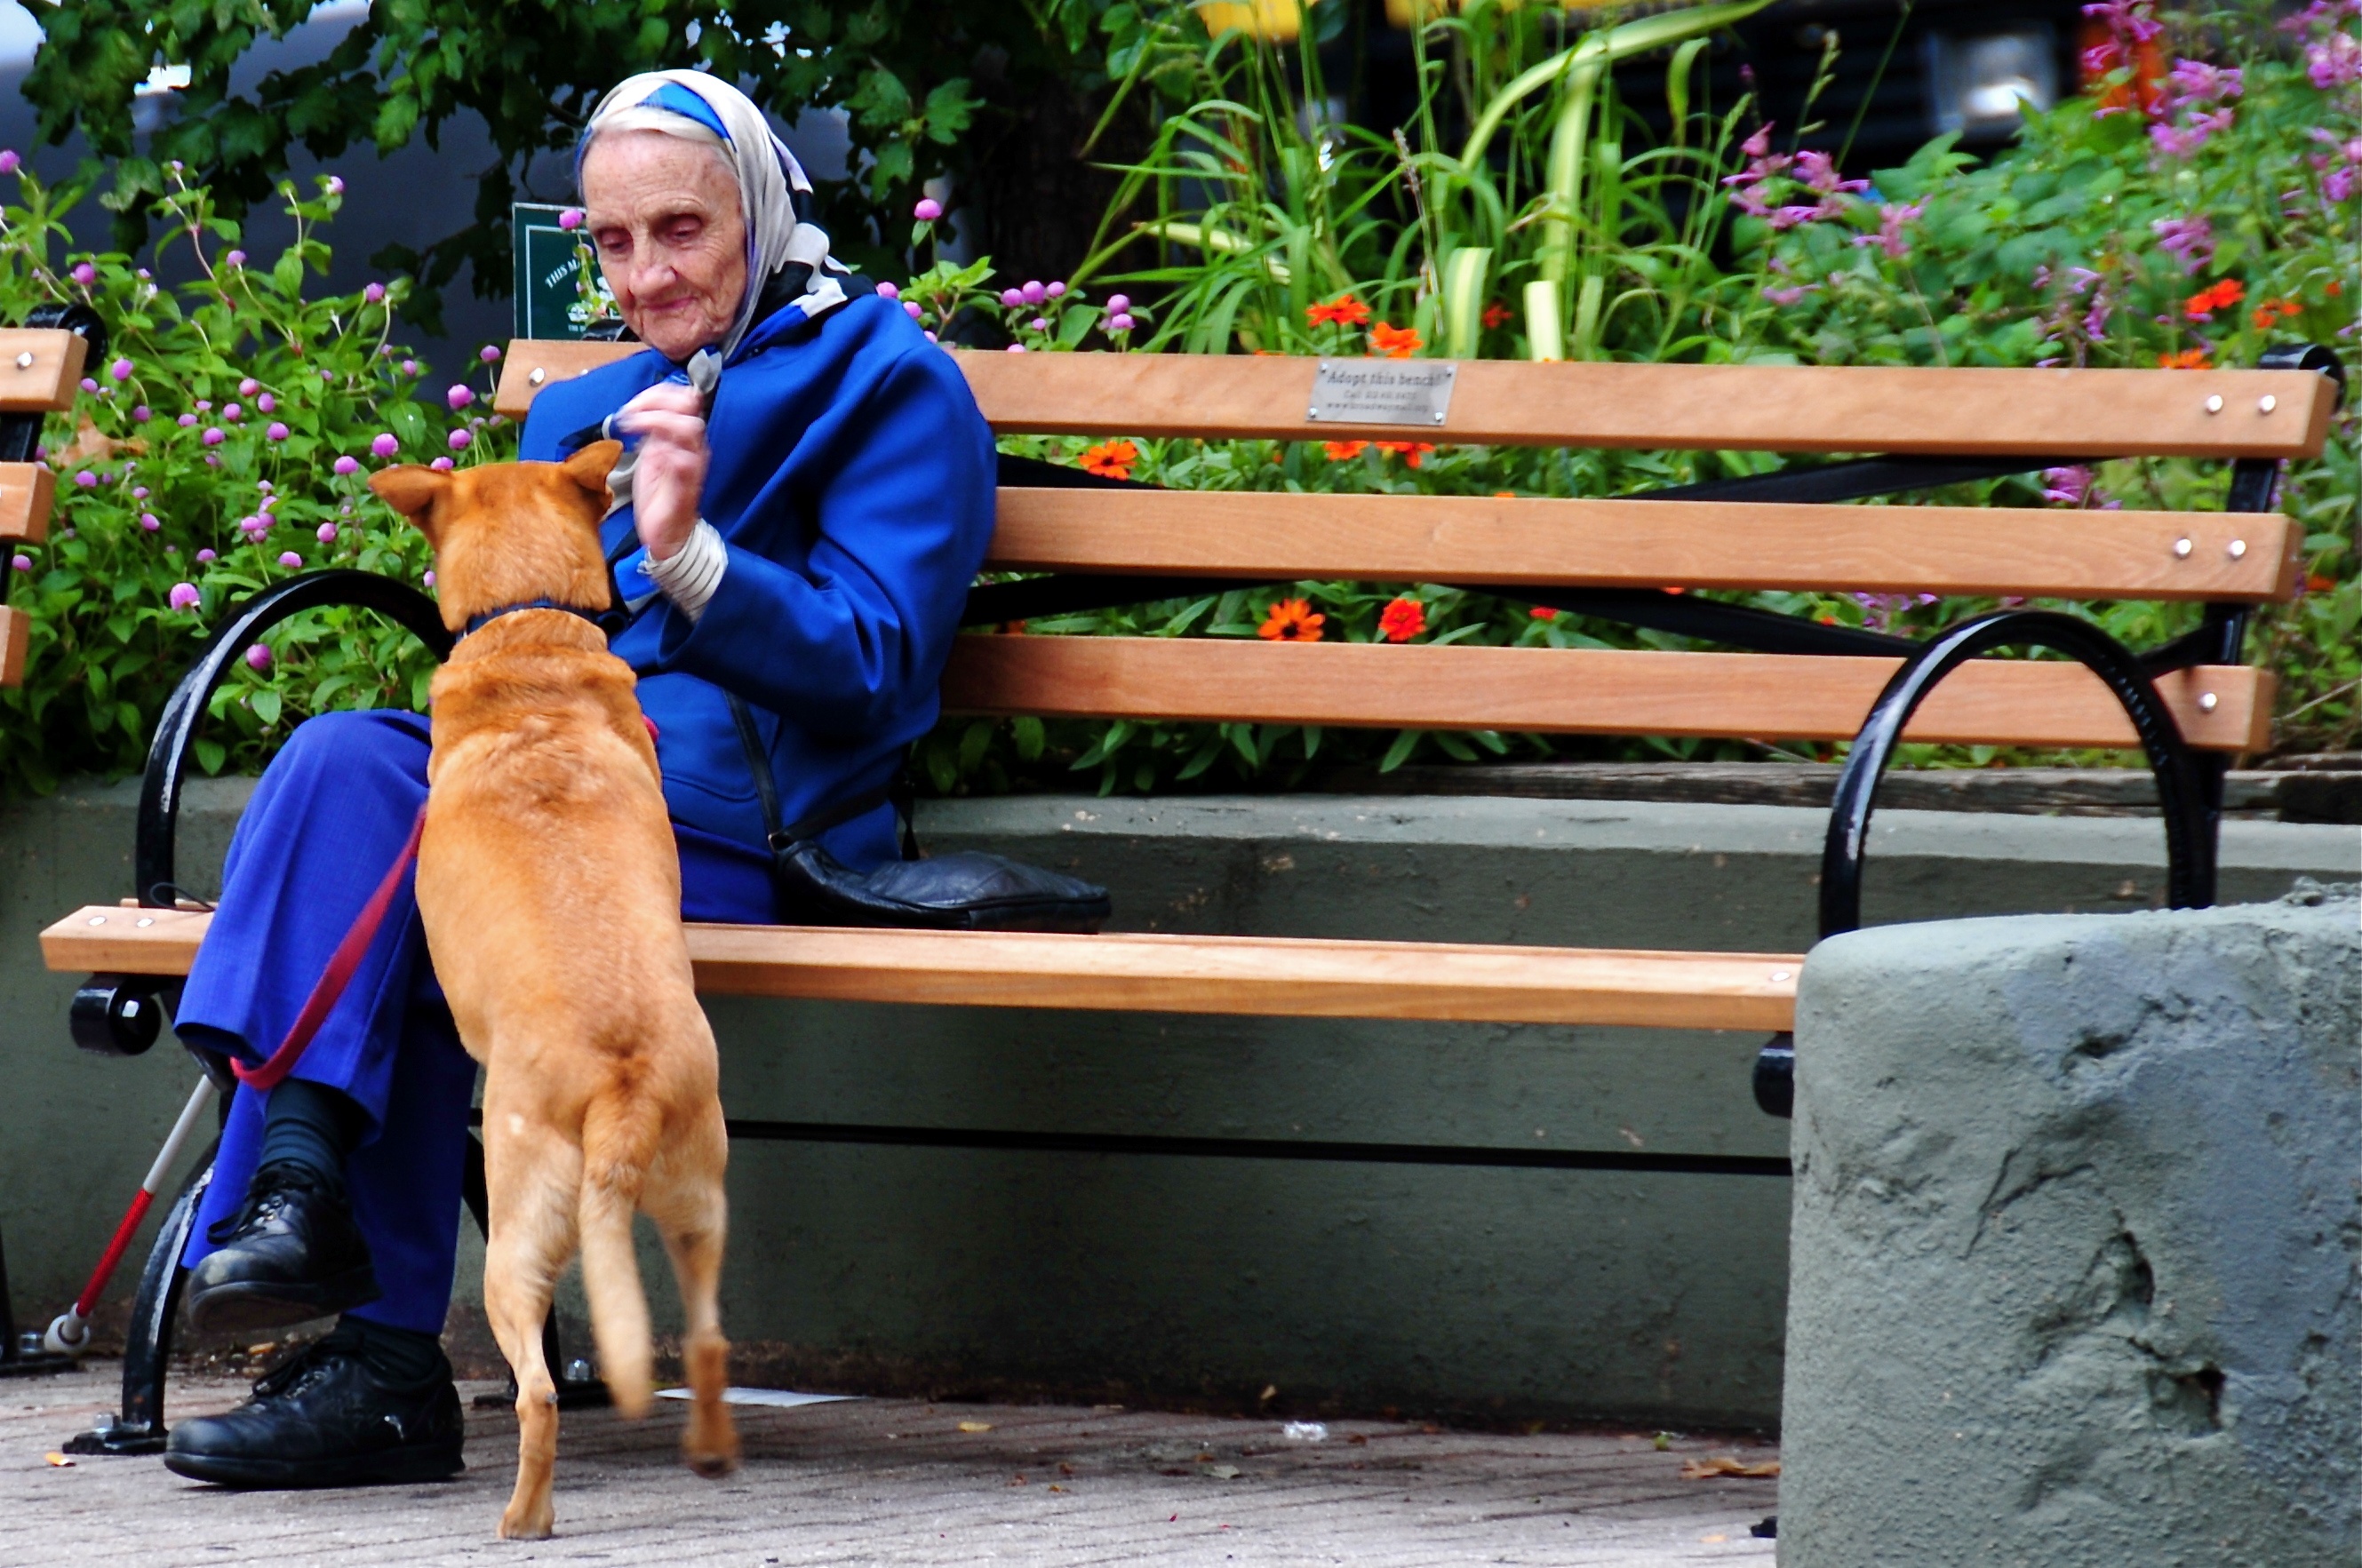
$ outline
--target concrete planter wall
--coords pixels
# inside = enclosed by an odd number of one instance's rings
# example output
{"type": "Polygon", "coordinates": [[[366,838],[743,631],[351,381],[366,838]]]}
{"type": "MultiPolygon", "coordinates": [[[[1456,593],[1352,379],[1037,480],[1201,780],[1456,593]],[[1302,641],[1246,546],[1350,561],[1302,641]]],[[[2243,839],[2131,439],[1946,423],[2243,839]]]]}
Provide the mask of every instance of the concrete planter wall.
{"type": "Polygon", "coordinates": [[[1789,1328],[1781,1563],[1795,1568],[2255,1564],[2329,1568],[2362,1558],[2362,909],[2350,887],[2265,905],[2132,916],[1973,921],[1862,932],[1824,945],[1805,969],[1800,1003],[1794,1280],[1789,1328]]]}
{"type": "MultiPolygon", "coordinates": [[[[1769,1425],[1778,1420],[1787,1270],[1788,1183],[1767,1179],[743,1143],[734,1149],[726,1323],[770,1375],[879,1387],[1052,1389],[1105,1398],[1253,1402],[1272,1384],[1283,1407],[1415,1410],[1476,1417],[1769,1425]]],[[[901,1125],[1784,1155],[1788,1131],[1754,1110],[1748,1089],[1753,1035],[865,1007],[714,1000],[729,1108],[736,1117],[901,1125]]],[[[1040,797],[930,805],[921,825],[935,847],[991,847],[1108,882],[1125,928],[1794,951],[1809,944],[1822,814],[1771,806],[1308,796],[1133,802],[1040,797]]],[[[93,786],[0,814],[0,1043],[10,1078],[0,1129],[0,1208],[19,1315],[42,1321],[76,1288],[193,1079],[170,1043],[133,1062],[80,1057],[65,1039],[62,1012],[75,979],[40,971],[33,934],[64,908],[128,893],[133,791],[93,786]]],[[[2161,884],[2159,829],[2145,820],[1970,817],[1895,811],[1879,816],[1869,904],[1875,921],[2022,910],[2147,908],[2161,884]]],[[[2238,822],[2225,835],[2225,897],[2276,897],[2298,874],[2354,875],[2352,829],[2238,822]]],[[[183,827],[183,880],[204,887],[249,786],[228,780],[197,788],[183,827]]],[[[668,1296],[660,1265],[650,1269],[661,1321],[668,1296]]],[[[474,1291],[472,1245],[462,1256],[462,1298],[474,1291]]]]}

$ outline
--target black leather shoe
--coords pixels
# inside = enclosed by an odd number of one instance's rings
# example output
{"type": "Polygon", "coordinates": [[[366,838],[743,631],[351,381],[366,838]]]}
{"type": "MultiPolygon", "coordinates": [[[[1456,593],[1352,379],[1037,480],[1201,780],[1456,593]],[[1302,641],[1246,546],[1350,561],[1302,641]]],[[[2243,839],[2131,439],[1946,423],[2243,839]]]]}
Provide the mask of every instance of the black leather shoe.
{"type": "Polygon", "coordinates": [[[281,1161],[257,1170],[242,1208],[207,1231],[217,1248],[193,1268],[185,1291],[189,1324],[196,1332],[248,1331],[280,1327],[331,1315],[376,1299],[381,1293],[367,1248],[343,1191],[304,1167],[281,1161]]]}
{"type": "Polygon", "coordinates": [[[222,1415],[184,1420],[171,1429],[163,1456],[167,1468],[182,1476],[235,1487],[273,1489],[419,1482],[446,1478],[460,1471],[464,1421],[447,1364],[421,1385],[402,1387],[383,1382],[364,1365],[354,1340],[341,1332],[302,1350],[255,1384],[251,1400],[222,1415]]]}

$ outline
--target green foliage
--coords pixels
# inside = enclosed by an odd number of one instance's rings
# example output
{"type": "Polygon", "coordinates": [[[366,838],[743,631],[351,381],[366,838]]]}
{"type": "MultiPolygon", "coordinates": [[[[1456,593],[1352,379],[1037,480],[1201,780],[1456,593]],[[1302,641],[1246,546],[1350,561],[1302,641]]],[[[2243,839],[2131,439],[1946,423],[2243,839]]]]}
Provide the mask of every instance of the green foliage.
{"type": "Polygon", "coordinates": [[[55,142],[78,128],[110,165],[119,246],[137,249],[149,203],[167,188],[166,166],[177,159],[232,217],[270,194],[296,145],[326,160],[365,142],[387,153],[469,111],[483,118],[499,161],[480,176],[473,227],[374,259],[418,277],[413,313],[432,323],[442,290],[470,259],[480,291],[503,291],[510,277],[508,209],[533,155],[570,148],[599,96],[628,74],[658,68],[698,68],[747,86],[757,101],[789,122],[805,107],[846,109],[855,171],[819,193],[819,220],[834,234],[838,254],[878,270],[899,251],[872,230],[878,209],[907,211],[919,182],[953,170],[989,146],[979,115],[1003,125],[1038,93],[1096,79],[1087,44],[1111,0],[1045,0],[1025,6],[872,0],[857,8],[808,0],[380,0],[322,60],[266,73],[248,94],[229,92],[231,71],[260,39],[282,38],[310,15],[314,0],[78,0],[34,7],[45,37],[24,90],[39,109],[41,136],[55,142]],[[138,148],[132,134],[132,93],[159,60],[190,68],[173,118],[138,148]]]}
{"type": "MultiPolygon", "coordinates": [[[[1742,6],[1703,7],[1567,35],[1554,13],[1479,0],[1417,34],[1421,106],[1392,139],[1318,121],[1319,56],[1232,35],[1208,39],[1187,6],[1145,6],[1109,68],[1175,103],[1150,155],[1134,167],[1084,278],[1155,242],[1156,259],[1111,280],[1160,298],[1142,346],[1201,352],[1396,353],[1719,362],[2027,366],[2250,363],[2268,345],[2311,338],[2353,356],[2362,85],[2314,78],[2347,13],[2320,5],[2296,20],[2293,49],[2261,9],[2169,16],[2169,50],[2245,72],[2236,94],[2202,68],[2178,74],[2147,115],[2079,99],[2029,120],[2016,146],[1983,165],[1939,138],[1901,168],[1859,181],[1753,118],[1753,105],[1705,103],[1696,45],[1742,6]],[[1670,137],[1655,144],[1605,65],[1663,49],[1670,137]]],[[[1381,444],[1135,443],[1136,476],[1175,488],[1596,497],[1778,466],[1769,455],[1391,449],[1381,444]]],[[[1473,757],[1463,739],[1132,724],[1054,726],[1026,743],[971,723],[928,742],[927,768],[938,788],[993,787],[1072,767],[1108,789],[1148,790],[1205,775],[1286,784],[1314,755],[1394,766],[1423,751],[1473,757]]],[[[2356,415],[2345,411],[2323,459],[2292,467],[2281,504],[2305,524],[2310,592],[2262,614],[2250,650],[2282,677],[2275,751],[2351,748],[2358,736],[2356,415]]],[[[1369,640],[1379,607],[1402,594],[1421,603],[1428,639],[1564,646],[1683,647],[1683,641],[1418,585],[1301,584],[1036,623],[1032,632],[1246,636],[1282,595],[1307,598],[1329,615],[1325,636],[1369,640]]],[[[2145,459],[1926,493],[1921,503],[2220,508],[2224,466],[2145,459]]],[[[1758,593],[1723,597],[1833,621],[1923,632],[1993,607],[1996,601],[1758,593]]],[[[2070,606],[2140,648],[2193,624],[2194,607],[2133,602],[2070,606]]],[[[1611,744],[1619,754],[1831,756],[1829,747],[1649,740],[1611,744]]],[[[1990,748],[1909,749],[1921,764],[2028,760],[1990,748]]],[[[1535,754],[1600,754],[1601,742],[1480,739],[1535,754]]],[[[1076,456],[1087,443],[1030,442],[1026,449],[1076,456]]]]}
{"type": "MultiPolygon", "coordinates": [[[[497,417],[449,409],[480,363],[466,367],[439,407],[412,399],[430,372],[390,337],[404,282],[351,296],[306,298],[305,282],[326,270],[329,251],[318,234],[341,202],[334,181],[309,200],[282,186],[298,238],[268,266],[236,250],[237,226],[216,214],[208,193],[169,167],[156,213],[169,245],[188,245],[204,276],[178,290],[163,290],[122,253],[52,258],[65,234],[59,218],[83,192],[22,177],[19,203],[0,208],[0,319],[16,322],[42,302],[87,302],[105,318],[112,342],[105,364],[92,365],[74,409],[52,417],[44,434],[58,495],[47,541],[9,552],[6,601],[31,620],[26,684],[0,690],[0,797],[49,791],[74,773],[124,773],[141,764],[157,710],[226,609],[245,596],[300,571],[343,565],[421,581],[429,556],[423,539],[366,491],[366,475],[390,447],[402,460],[475,463],[512,453],[514,434],[497,417]]],[[[243,665],[219,690],[197,756],[207,772],[255,769],[302,718],[335,707],[423,707],[433,661],[411,638],[367,612],[329,609],[287,621],[270,635],[270,658],[243,665]]]]}

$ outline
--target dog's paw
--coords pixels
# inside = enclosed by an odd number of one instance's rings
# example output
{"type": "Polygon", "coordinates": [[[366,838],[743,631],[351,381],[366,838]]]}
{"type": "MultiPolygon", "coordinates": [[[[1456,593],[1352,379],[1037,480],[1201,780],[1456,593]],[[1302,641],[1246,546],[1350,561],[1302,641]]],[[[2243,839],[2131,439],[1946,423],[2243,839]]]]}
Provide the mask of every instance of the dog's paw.
{"type": "Polygon", "coordinates": [[[694,1433],[683,1446],[684,1460],[695,1474],[709,1480],[721,1478],[734,1472],[739,1465],[739,1446],[734,1431],[724,1431],[718,1441],[699,1441],[694,1433]]]}
{"type": "Polygon", "coordinates": [[[513,1502],[502,1517],[498,1532],[500,1539],[513,1541],[536,1541],[548,1539],[553,1535],[554,1506],[545,1500],[538,1507],[525,1508],[513,1502]]]}

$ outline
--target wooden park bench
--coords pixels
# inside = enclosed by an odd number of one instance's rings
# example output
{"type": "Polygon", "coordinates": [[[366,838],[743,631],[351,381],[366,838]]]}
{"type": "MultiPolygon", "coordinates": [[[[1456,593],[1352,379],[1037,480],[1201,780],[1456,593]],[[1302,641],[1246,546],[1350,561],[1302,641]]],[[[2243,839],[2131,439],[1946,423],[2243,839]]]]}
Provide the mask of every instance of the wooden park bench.
{"type": "MultiPolygon", "coordinates": [[[[55,479],[50,468],[37,460],[44,421],[48,413],[72,409],[86,363],[94,363],[104,348],[85,340],[84,330],[94,330],[95,318],[85,310],[77,311],[73,328],[64,324],[64,310],[36,313],[46,323],[0,331],[0,557],[14,555],[17,544],[44,542],[53,502],[55,479]]],[[[23,611],[0,604],[0,687],[22,685],[31,621],[23,611]]]]}
{"type": "MultiPolygon", "coordinates": [[[[2289,350],[2265,368],[2184,372],[1464,363],[1412,393],[1354,388],[1373,360],[960,352],[958,361],[996,432],[1212,439],[1411,439],[1449,443],[1875,455],[1624,498],[1568,499],[1166,491],[1004,457],[990,571],[1044,575],[978,586],[965,619],[973,627],[1234,587],[1330,578],[1443,584],[1686,636],[1716,651],[1680,652],[988,634],[962,637],[942,685],[947,713],[1855,741],[1836,798],[1819,894],[1825,936],[1858,923],[1862,847],[1878,776],[1899,740],[2144,750],[2159,780],[2175,905],[2211,903],[2221,779],[2229,756],[2265,745],[2275,682],[2241,660],[2250,609],[2298,592],[2300,530],[2271,509],[2279,463],[2320,453],[2341,384],[2325,351],[2289,350]],[[2081,617],[2020,609],[1975,618],[1924,642],[1717,602],[1690,590],[1770,589],[2197,602],[2204,608],[2191,633],[2136,654],[2081,617]],[[2229,460],[2230,510],[2217,513],[1827,505],[2090,459],[2134,455],[2229,460]],[[1979,658],[2030,644],[2068,658],[1979,658]]],[[[1786,1113],[1789,1029],[1802,955],[1154,935],[1015,935],[691,925],[689,944],[705,992],[892,1003],[1756,1030],[1775,1036],[1756,1069],[1759,1101],[1786,1113]]],[[[443,651],[448,640],[424,596],[360,573],[319,573],[259,595],[223,628],[163,716],[146,779],[136,857],[138,904],[72,912],[42,934],[50,968],[94,972],[77,1004],[77,1037],[99,1049],[144,1049],[157,1009],[123,1020],[124,999],[155,995],[189,970],[209,916],[171,905],[173,809],[205,694],[249,642],[276,620],[321,602],[370,603],[443,651]]],[[[508,352],[495,408],[521,417],[537,389],[635,350],[630,345],[516,342],[508,352]]],[[[1785,1160],[1628,1150],[1527,1151],[1517,1163],[1711,1174],[1783,1175],[1785,1160]]],[[[741,1123],[735,1135],[994,1146],[993,1134],[741,1123]]],[[[191,1192],[160,1239],[139,1321],[169,1331],[177,1252],[194,1210],[191,1192]]],[[[1107,1138],[1075,1146],[1254,1156],[1252,1140],[1107,1138]]],[[[1338,1145],[1336,1157],[1480,1164],[1486,1152],[1338,1145]]]]}

